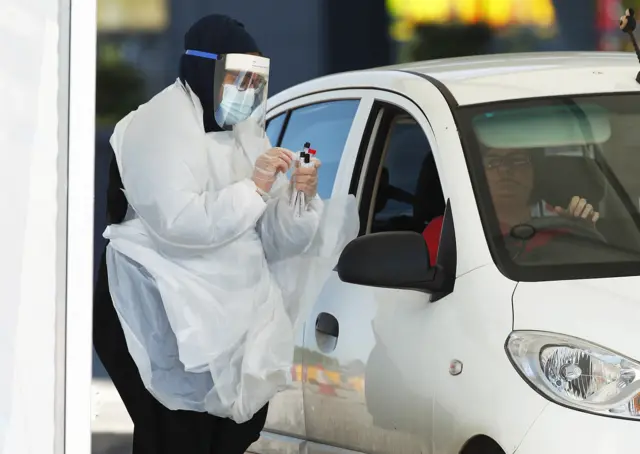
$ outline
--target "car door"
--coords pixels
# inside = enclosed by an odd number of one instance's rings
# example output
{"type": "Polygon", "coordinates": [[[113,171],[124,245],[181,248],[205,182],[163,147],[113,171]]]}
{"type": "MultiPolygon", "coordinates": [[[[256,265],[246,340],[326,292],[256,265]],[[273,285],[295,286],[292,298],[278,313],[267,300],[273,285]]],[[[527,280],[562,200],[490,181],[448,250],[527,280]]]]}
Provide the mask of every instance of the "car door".
{"type": "MultiPolygon", "coordinates": [[[[371,100],[363,102],[362,98],[365,93],[360,90],[342,90],[337,92],[325,92],[304,97],[275,107],[268,113],[267,134],[273,146],[280,146],[296,151],[301,149],[305,142],[310,142],[322,164],[319,174],[319,193],[322,198],[330,198],[334,188],[334,182],[341,179],[340,174],[344,166],[349,167],[355,158],[355,154],[351,157],[345,157],[343,151],[353,149],[352,145],[362,136],[371,100]]],[[[300,330],[296,348],[292,387],[280,393],[271,401],[266,426],[260,441],[251,450],[262,454],[271,453],[298,452],[297,446],[306,439],[302,386],[302,356],[303,332],[300,330]]]]}
{"type": "MultiPolygon", "coordinates": [[[[432,396],[435,384],[429,370],[430,354],[419,345],[428,345],[427,334],[435,322],[428,295],[422,293],[360,286],[342,283],[335,272],[323,290],[307,321],[304,336],[303,364],[305,369],[304,400],[309,453],[361,452],[394,454],[431,452],[432,396]]],[[[444,198],[434,157],[436,146],[434,134],[424,114],[411,100],[389,92],[371,91],[372,102],[367,129],[363,134],[350,188],[342,187],[341,191],[350,190],[358,195],[362,234],[403,230],[422,232],[430,219],[444,213],[444,198]]]]}

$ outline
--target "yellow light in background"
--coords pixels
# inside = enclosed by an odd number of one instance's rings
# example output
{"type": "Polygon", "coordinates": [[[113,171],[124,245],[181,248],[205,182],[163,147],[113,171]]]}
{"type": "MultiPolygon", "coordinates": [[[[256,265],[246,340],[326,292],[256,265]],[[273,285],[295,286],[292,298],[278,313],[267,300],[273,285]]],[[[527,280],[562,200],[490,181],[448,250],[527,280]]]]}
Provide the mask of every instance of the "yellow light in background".
{"type": "Polygon", "coordinates": [[[466,23],[473,23],[477,21],[480,15],[480,0],[459,0],[453,3],[453,10],[455,15],[461,22],[466,23]]]}
{"type": "Polygon", "coordinates": [[[97,22],[98,30],[102,32],[143,31],[147,31],[158,32],[163,31],[169,24],[167,0],[99,0],[97,3],[97,22]]]}
{"type": "Polygon", "coordinates": [[[386,0],[386,7],[389,14],[393,16],[398,17],[402,15],[403,10],[402,5],[403,7],[404,1],[402,0],[386,0]]]}
{"type": "Polygon", "coordinates": [[[547,0],[545,1],[532,1],[532,4],[530,8],[531,19],[533,23],[542,27],[549,27],[555,24],[556,20],[555,14],[555,10],[551,0],[547,0]]]}
{"type": "Polygon", "coordinates": [[[517,24],[524,24],[529,23],[531,16],[531,8],[535,6],[536,1],[534,0],[532,7],[530,0],[523,0],[512,8],[512,21],[517,24]]]}
{"type": "MultiPolygon", "coordinates": [[[[491,27],[499,27],[507,25],[512,18],[512,0],[490,0],[483,2],[483,9],[481,12],[481,16],[491,27]]],[[[520,7],[524,6],[525,1],[519,0],[520,7]]]]}
{"type": "Polygon", "coordinates": [[[529,25],[547,28],[555,23],[555,11],[551,0],[387,0],[387,7],[390,14],[396,18],[410,21],[417,24],[432,23],[444,23],[452,21],[458,21],[466,24],[484,22],[494,27],[503,27],[511,24],[518,25],[529,25]]]}
{"type": "Polygon", "coordinates": [[[430,0],[425,4],[424,0],[404,0],[410,9],[410,13],[413,13],[418,21],[423,22],[445,22],[451,20],[451,12],[449,0],[430,0]]]}
{"type": "MultiPolygon", "coordinates": [[[[452,14],[451,2],[448,0],[430,0],[429,4],[432,5],[428,15],[429,20],[436,21],[449,21],[453,19],[452,14]]],[[[420,3],[422,0],[411,0],[416,3],[420,3]]]]}
{"type": "Polygon", "coordinates": [[[387,10],[394,16],[400,18],[405,18],[418,23],[437,22],[445,22],[451,20],[451,0],[387,0],[387,10]]]}
{"type": "Polygon", "coordinates": [[[414,32],[415,26],[414,24],[406,20],[397,20],[392,23],[391,28],[391,35],[393,39],[397,41],[404,42],[411,40],[414,32]]]}

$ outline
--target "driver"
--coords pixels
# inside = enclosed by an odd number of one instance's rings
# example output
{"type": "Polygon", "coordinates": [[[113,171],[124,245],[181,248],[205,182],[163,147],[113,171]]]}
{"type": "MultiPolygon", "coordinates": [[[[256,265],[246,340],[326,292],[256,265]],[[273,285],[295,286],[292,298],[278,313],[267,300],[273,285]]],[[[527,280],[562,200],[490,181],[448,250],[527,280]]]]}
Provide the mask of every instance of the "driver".
{"type": "MultiPolygon", "coordinates": [[[[491,197],[500,226],[501,231],[504,236],[509,235],[511,228],[517,225],[530,221],[533,215],[532,203],[538,202],[532,199],[534,180],[534,171],[532,163],[532,151],[518,148],[506,149],[489,148],[483,157],[484,168],[491,197]]],[[[591,222],[594,226],[600,215],[586,199],[579,196],[573,196],[567,208],[545,204],[544,215],[556,215],[570,217],[578,217],[591,222]]],[[[424,230],[423,234],[429,250],[431,265],[435,265],[436,261],[442,225],[443,215],[433,219],[424,230]]],[[[559,230],[540,232],[527,243],[526,252],[546,244],[555,236],[564,233],[559,230]]]]}
{"type": "MultiPolygon", "coordinates": [[[[536,201],[531,199],[534,180],[531,151],[524,149],[489,149],[483,159],[486,176],[492,200],[503,234],[508,234],[510,229],[516,225],[528,222],[532,217],[531,203],[536,201]]],[[[546,206],[546,215],[554,213],[563,216],[569,216],[580,217],[595,224],[599,218],[599,214],[587,200],[579,196],[573,196],[567,208],[546,206]]]]}

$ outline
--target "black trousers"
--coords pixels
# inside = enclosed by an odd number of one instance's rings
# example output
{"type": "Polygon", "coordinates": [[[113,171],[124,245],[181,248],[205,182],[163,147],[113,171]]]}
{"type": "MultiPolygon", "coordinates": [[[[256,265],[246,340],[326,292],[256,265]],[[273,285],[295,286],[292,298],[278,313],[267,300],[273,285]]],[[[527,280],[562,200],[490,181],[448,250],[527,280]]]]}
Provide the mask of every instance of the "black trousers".
{"type": "Polygon", "coordinates": [[[133,454],[243,454],[253,442],[257,441],[266,421],[267,405],[262,409],[249,421],[240,425],[231,420],[204,413],[184,411],[171,411],[158,402],[144,387],[137,368],[129,353],[123,332],[109,293],[105,258],[103,256],[94,295],[93,341],[95,349],[120,395],[134,424],[133,447],[133,454]]]}

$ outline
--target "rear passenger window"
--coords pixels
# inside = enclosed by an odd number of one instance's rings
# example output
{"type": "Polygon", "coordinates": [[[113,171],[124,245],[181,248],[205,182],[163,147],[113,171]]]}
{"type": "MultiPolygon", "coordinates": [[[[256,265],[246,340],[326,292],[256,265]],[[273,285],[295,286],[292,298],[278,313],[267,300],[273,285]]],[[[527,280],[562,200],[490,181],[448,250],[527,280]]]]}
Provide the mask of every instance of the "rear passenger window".
{"type": "Polygon", "coordinates": [[[323,162],[318,174],[319,178],[318,191],[321,198],[326,199],[330,198],[342,154],[354,119],[359,105],[360,100],[336,100],[305,106],[292,111],[280,146],[295,151],[300,151],[305,142],[310,142],[313,149],[317,149],[317,157],[323,162]]]}
{"type": "Polygon", "coordinates": [[[286,112],[268,120],[266,127],[266,133],[269,139],[271,146],[275,147],[278,146],[278,142],[286,116],[286,112]]]}

